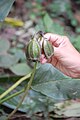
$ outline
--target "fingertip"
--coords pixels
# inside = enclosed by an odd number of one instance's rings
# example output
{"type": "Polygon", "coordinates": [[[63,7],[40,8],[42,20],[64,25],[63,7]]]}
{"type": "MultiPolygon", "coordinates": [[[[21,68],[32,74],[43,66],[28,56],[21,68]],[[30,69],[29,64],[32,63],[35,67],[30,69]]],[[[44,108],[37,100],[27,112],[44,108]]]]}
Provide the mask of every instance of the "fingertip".
{"type": "Polygon", "coordinates": [[[50,38],[52,35],[52,33],[46,33],[44,36],[45,38],[50,39],[50,38]]]}
{"type": "Polygon", "coordinates": [[[62,36],[61,36],[57,34],[50,33],[46,33],[45,36],[52,44],[53,46],[58,47],[59,47],[60,43],[61,45],[62,40],[62,36]]]}
{"type": "Polygon", "coordinates": [[[46,33],[44,36],[48,38],[50,38],[55,40],[56,38],[60,38],[61,36],[57,34],[51,33],[46,33]]]}

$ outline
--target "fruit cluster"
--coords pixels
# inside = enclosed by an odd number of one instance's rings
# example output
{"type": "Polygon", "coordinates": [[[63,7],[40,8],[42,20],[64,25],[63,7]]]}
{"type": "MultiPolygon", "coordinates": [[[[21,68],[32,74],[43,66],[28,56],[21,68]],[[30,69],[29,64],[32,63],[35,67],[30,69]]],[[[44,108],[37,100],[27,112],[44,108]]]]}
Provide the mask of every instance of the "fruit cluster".
{"type": "Polygon", "coordinates": [[[53,55],[54,51],[54,49],[52,45],[47,38],[44,37],[44,33],[41,31],[40,31],[34,35],[29,42],[26,49],[26,55],[29,60],[36,61],[40,61],[40,58],[41,54],[44,54],[47,59],[48,59],[53,55]]]}

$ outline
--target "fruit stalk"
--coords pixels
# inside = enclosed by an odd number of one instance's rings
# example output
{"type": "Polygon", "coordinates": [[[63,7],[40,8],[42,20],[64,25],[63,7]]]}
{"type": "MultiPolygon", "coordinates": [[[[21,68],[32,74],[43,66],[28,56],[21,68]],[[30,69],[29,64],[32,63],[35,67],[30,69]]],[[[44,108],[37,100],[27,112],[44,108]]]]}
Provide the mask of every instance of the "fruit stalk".
{"type": "Polygon", "coordinates": [[[10,113],[7,119],[7,120],[11,118],[12,117],[15,112],[16,114],[16,112],[21,105],[23,101],[28,94],[28,92],[31,86],[32,82],[34,78],[35,73],[37,64],[37,62],[36,62],[31,76],[30,81],[29,81],[27,86],[26,87],[24,94],[22,97],[21,101],[19,102],[15,110],[12,111],[11,114],[10,113]]]}
{"type": "Polygon", "coordinates": [[[0,100],[3,98],[13,90],[20,84],[25,80],[31,76],[31,73],[29,73],[29,74],[21,78],[12,86],[10,88],[0,95],[0,100]]]}

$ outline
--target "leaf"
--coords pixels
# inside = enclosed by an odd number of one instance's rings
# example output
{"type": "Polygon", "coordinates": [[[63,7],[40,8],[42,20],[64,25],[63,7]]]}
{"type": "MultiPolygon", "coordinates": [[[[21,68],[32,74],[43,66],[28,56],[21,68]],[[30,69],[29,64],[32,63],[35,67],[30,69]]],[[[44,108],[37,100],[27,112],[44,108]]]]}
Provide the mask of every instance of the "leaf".
{"type": "Polygon", "coordinates": [[[80,27],[76,27],[76,33],[80,33],[80,27]]]}
{"type": "Polygon", "coordinates": [[[66,76],[65,76],[59,71],[50,65],[46,64],[42,66],[37,70],[34,80],[32,87],[32,89],[45,95],[54,99],[54,101],[58,102],[64,100],[71,99],[80,98],[80,79],[76,79],[66,78],[66,76]]]}
{"type": "Polygon", "coordinates": [[[64,27],[59,24],[58,22],[54,22],[50,17],[48,14],[45,14],[44,18],[43,16],[43,21],[45,28],[46,32],[51,32],[59,34],[64,34],[64,27]]]}
{"type": "Polygon", "coordinates": [[[74,46],[79,52],[80,50],[80,36],[76,36],[78,37],[74,39],[76,39],[73,44],[74,44],[74,46]]]}
{"type": "Polygon", "coordinates": [[[6,115],[2,115],[1,117],[0,115],[0,120],[6,120],[7,118],[7,116],[6,115]]]}
{"type": "Polygon", "coordinates": [[[66,34],[64,32],[64,27],[59,24],[60,23],[53,22],[53,26],[52,30],[53,28],[53,33],[62,35],[66,34]]]}
{"type": "Polygon", "coordinates": [[[6,17],[4,21],[7,23],[13,25],[11,26],[15,26],[22,27],[24,24],[21,20],[8,17],[6,17]]]}
{"type": "Polygon", "coordinates": [[[15,46],[18,46],[16,47],[21,49],[25,47],[24,46],[22,43],[19,43],[15,46]]]}
{"type": "Polygon", "coordinates": [[[8,68],[17,63],[19,59],[12,55],[8,54],[2,54],[4,55],[0,55],[0,67],[7,68],[8,68]]]}
{"type": "Polygon", "coordinates": [[[11,85],[19,79],[21,78],[21,76],[11,75],[10,77],[10,74],[6,74],[4,75],[0,75],[0,85],[2,85],[2,89],[0,86],[1,91],[3,91],[3,84],[5,89],[6,87],[5,83],[6,85],[6,83],[9,84],[11,83],[11,85]]]}
{"type": "Polygon", "coordinates": [[[16,48],[15,56],[21,60],[22,61],[26,61],[26,57],[25,53],[22,49],[18,49],[16,48]]]}
{"type": "Polygon", "coordinates": [[[67,117],[79,117],[80,115],[80,102],[74,101],[66,101],[62,103],[55,104],[55,109],[56,107],[55,112],[56,114],[60,116],[67,117]]]}
{"type": "Polygon", "coordinates": [[[11,8],[11,7],[15,0],[0,0],[0,21],[3,21],[4,19],[8,14],[11,8]]]}
{"type": "Polygon", "coordinates": [[[16,57],[21,61],[26,61],[26,57],[25,52],[21,49],[17,48],[13,47],[15,48],[10,48],[9,51],[10,53],[15,55],[15,57],[16,57]]]}
{"type": "Polygon", "coordinates": [[[33,89],[47,96],[52,98],[57,102],[65,100],[70,99],[80,98],[80,87],[79,89],[80,84],[80,80],[75,80],[77,79],[71,80],[64,80],[66,79],[63,80],[55,81],[43,83],[41,84],[39,84],[32,86],[33,89]]]}
{"type": "MultiPolygon", "coordinates": [[[[22,104],[18,110],[22,112],[26,112],[29,116],[33,114],[33,113],[42,112],[40,111],[45,111],[46,110],[45,101],[47,100],[46,97],[39,93],[34,92],[36,91],[30,90],[28,96],[27,96],[22,104]]],[[[21,96],[24,94],[21,94],[3,103],[3,105],[9,107],[7,108],[15,109],[18,103],[19,103],[19,99],[21,99],[21,96]]],[[[17,89],[13,92],[11,92],[11,94],[15,92],[16,91],[16,92],[20,90],[21,90],[22,86],[20,89],[18,85],[17,89]]]]}
{"type": "Polygon", "coordinates": [[[36,32],[38,31],[42,31],[46,32],[45,25],[44,27],[43,20],[40,19],[38,22],[38,23],[35,28],[36,32]]]}
{"type": "Polygon", "coordinates": [[[1,85],[0,87],[0,94],[4,92],[5,91],[3,87],[1,85]]]}
{"type": "Polygon", "coordinates": [[[15,65],[10,67],[10,70],[17,75],[25,75],[31,72],[33,70],[25,63],[17,63],[19,64],[15,64],[15,65]]]}
{"type": "Polygon", "coordinates": [[[48,14],[44,14],[46,15],[43,17],[44,28],[45,26],[46,32],[50,32],[49,31],[53,32],[53,22],[49,15],[48,14]]]}
{"type": "Polygon", "coordinates": [[[37,84],[40,84],[52,81],[57,80],[63,79],[67,79],[69,77],[66,76],[61,72],[51,65],[52,64],[47,63],[45,64],[43,64],[37,69],[33,83],[33,86],[37,84]]]}
{"type": "Polygon", "coordinates": [[[40,31],[41,30],[45,32],[52,32],[56,34],[59,34],[64,35],[64,27],[59,24],[61,23],[57,22],[54,22],[47,13],[46,13],[42,19],[38,21],[38,25],[35,27],[36,31],[40,31]]]}
{"type": "Polygon", "coordinates": [[[10,47],[10,42],[9,41],[5,39],[4,41],[4,39],[0,39],[0,53],[6,52],[10,47]]]}

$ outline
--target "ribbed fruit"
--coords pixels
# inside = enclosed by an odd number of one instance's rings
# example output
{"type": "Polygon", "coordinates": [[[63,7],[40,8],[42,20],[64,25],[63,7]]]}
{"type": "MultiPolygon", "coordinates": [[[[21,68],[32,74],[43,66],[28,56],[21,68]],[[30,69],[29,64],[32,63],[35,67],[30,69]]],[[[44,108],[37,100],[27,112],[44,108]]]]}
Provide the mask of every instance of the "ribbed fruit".
{"type": "Polygon", "coordinates": [[[49,40],[46,39],[48,38],[44,38],[42,45],[42,48],[45,55],[47,59],[51,57],[54,53],[54,49],[52,45],[49,41],[49,40]]]}
{"type": "Polygon", "coordinates": [[[39,61],[41,53],[41,49],[39,44],[37,40],[33,37],[31,41],[29,42],[27,46],[26,53],[27,58],[33,61],[39,61]]]}

